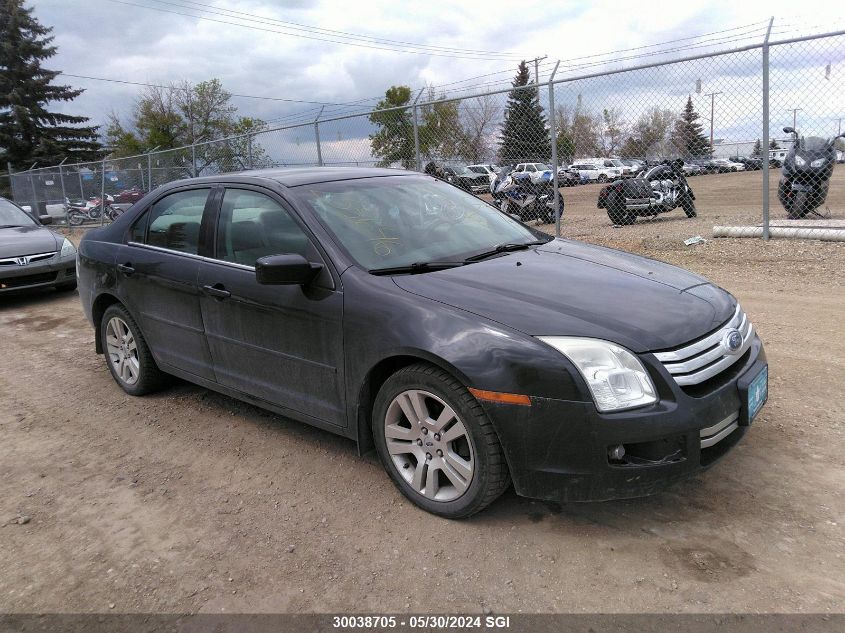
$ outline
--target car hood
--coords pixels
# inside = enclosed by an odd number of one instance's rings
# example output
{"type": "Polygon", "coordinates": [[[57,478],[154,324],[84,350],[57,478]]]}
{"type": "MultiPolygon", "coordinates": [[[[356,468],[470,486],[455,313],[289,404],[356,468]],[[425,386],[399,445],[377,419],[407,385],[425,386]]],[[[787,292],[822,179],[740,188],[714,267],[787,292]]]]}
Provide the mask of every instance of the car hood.
{"type": "Polygon", "coordinates": [[[394,282],[404,290],[484,317],[533,336],[554,335],[589,337],[614,341],[636,352],[672,348],[700,337],[717,328],[733,315],[736,303],[730,294],[699,276],[679,268],[653,260],[609,249],[558,239],[532,250],[516,252],[458,268],[424,274],[394,277],[394,282]]]}
{"type": "Polygon", "coordinates": [[[6,228],[0,228],[0,259],[19,256],[57,251],[61,247],[61,243],[53,232],[42,226],[32,225],[6,228]]]}

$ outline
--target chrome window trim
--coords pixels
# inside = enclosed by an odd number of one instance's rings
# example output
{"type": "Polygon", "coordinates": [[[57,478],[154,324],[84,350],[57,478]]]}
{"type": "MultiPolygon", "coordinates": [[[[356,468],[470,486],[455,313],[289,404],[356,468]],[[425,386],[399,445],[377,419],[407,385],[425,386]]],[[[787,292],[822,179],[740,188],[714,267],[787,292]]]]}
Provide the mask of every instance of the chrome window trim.
{"type": "Polygon", "coordinates": [[[255,267],[233,262],[229,262],[196,254],[183,252],[156,246],[130,241],[126,244],[130,246],[142,248],[158,252],[181,256],[193,259],[250,271],[255,272],[255,267]]]}

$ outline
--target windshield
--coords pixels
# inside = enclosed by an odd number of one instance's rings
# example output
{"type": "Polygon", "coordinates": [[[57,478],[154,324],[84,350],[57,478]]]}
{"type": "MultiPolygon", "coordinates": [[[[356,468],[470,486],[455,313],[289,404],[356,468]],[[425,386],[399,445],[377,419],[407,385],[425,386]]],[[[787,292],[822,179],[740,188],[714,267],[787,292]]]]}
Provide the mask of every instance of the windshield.
{"type": "Polygon", "coordinates": [[[820,151],[828,149],[828,139],[819,137],[805,137],[801,139],[799,147],[803,150],[810,151],[820,151]]]}
{"type": "Polygon", "coordinates": [[[9,201],[4,199],[0,199],[0,227],[5,226],[30,226],[37,223],[29,215],[17,206],[9,201]]]}
{"type": "Polygon", "coordinates": [[[535,163],[534,166],[538,171],[550,171],[551,169],[548,165],[541,163],[535,163]]]}
{"type": "Polygon", "coordinates": [[[422,177],[402,176],[372,178],[316,184],[294,188],[299,199],[308,205],[350,255],[363,267],[370,270],[408,266],[419,263],[463,261],[467,257],[503,244],[536,242],[538,238],[534,232],[478,198],[446,183],[422,177]]]}
{"type": "Polygon", "coordinates": [[[610,161],[612,165],[619,167],[621,166],[625,166],[625,165],[621,160],[617,159],[611,159],[610,161]]]}

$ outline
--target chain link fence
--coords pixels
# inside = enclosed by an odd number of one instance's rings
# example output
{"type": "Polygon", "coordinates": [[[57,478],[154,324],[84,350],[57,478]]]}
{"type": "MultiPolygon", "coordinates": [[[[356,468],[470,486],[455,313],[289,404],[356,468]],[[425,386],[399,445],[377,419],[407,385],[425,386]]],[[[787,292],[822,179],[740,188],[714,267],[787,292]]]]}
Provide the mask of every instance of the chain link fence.
{"type": "MultiPolygon", "coordinates": [[[[623,231],[638,238],[659,235],[675,240],[709,233],[715,225],[736,226],[768,238],[769,228],[787,221],[841,223],[845,228],[845,169],[834,164],[843,160],[841,97],[845,92],[845,31],[816,36],[763,42],[736,49],[610,71],[584,74],[584,66],[560,65],[548,81],[537,84],[526,68],[518,87],[455,98],[415,95],[403,106],[331,117],[195,145],[93,163],[32,169],[9,176],[13,199],[63,221],[69,205],[109,194],[121,209],[157,186],[180,179],[271,167],[320,166],[375,166],[405,168],[434,174],[550,231],[597,242],[613,240],[623,231]],[[553,192],[555,183],[563,195],[560,224],[556,227],[553,192]],[[519,195],[494,190],[508,176],[519,195]],[[804,170],[790,154],[794,144],[807,160],[804,170]]],[[[85,221],[107,222],[104,213],[85,221]]]]}

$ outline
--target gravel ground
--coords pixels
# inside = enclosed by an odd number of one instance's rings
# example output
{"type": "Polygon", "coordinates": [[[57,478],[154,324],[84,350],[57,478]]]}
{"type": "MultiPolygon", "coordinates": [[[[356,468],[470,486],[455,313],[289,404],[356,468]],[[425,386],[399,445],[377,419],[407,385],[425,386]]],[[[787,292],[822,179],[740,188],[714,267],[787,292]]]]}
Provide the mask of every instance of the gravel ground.
{"type": "MultiPolygon", "coordinates": [[[[845,416],[840,390],[845,363],[845,283],[845,244],[721,239],[686,248],[679,240],[754,213],[706,206],[700,193],[700,217],[693,221],[675,217],[616,230],[602,224],[603,212],[569,203],[590,187],[567,190],[566,233],[666,260],[705,274],[738,295],[766,343],[770,364],[770,400],[742,443],[713,469],[652,498],[615,502],[559,505],[517,498],[511,491],[480,515],[461,523],[438,519],[414,508],[394,489],[373,455],[357,458],[353,443],[183,382],[147,398],[128,398],[113,382],[103,362],[93,351],[93,333],[82,314],[77,295],[48,292],[0,300],[0,591],[0,612],[361,612],[596,612],[816,612],[841,611],[844,603],[845,473],[841,456],[845,416]]],[[[701,177],[734,183],[758,173],[701,177]]]]}

